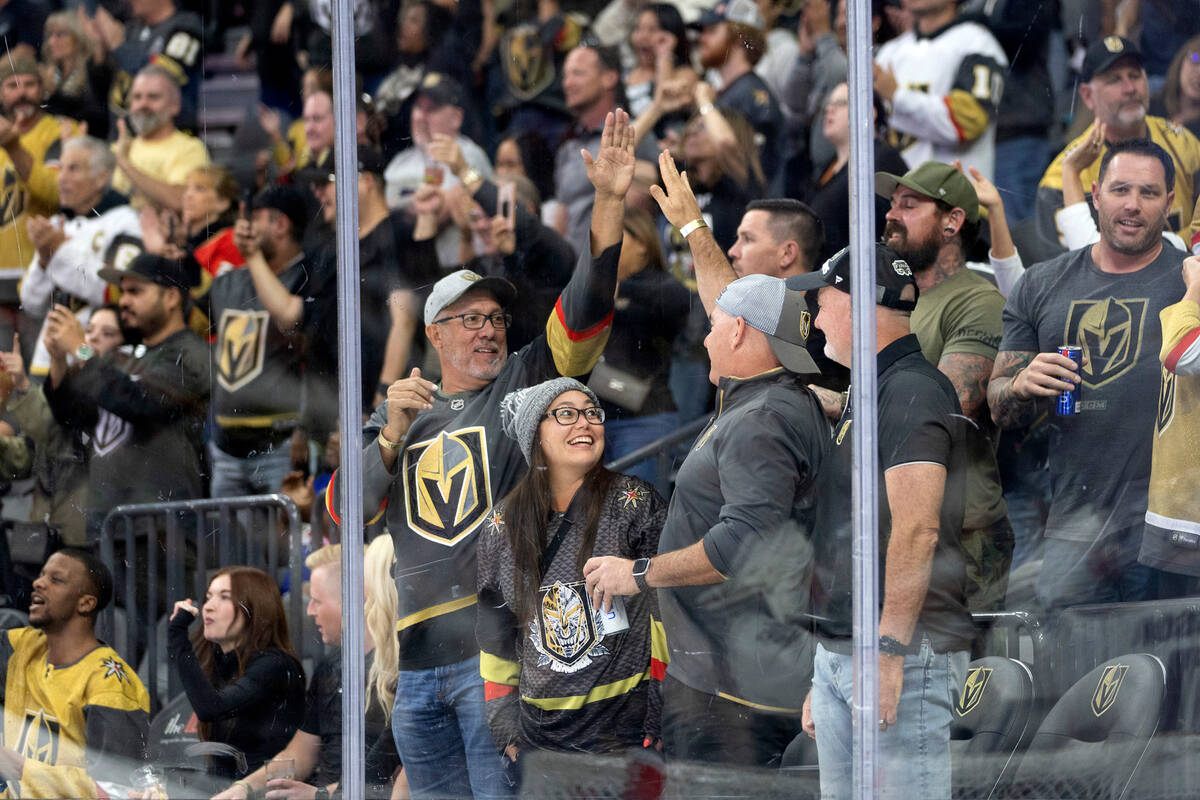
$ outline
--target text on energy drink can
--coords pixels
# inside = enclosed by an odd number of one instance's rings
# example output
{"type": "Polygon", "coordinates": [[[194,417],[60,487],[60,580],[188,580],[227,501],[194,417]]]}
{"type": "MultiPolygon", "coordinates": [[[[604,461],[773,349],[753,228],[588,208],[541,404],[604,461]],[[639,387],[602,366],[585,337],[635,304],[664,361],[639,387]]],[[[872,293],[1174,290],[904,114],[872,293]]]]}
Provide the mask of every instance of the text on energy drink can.
{"type": "MultiPolygon", "coordinates": [[[[1056,411],[1056,416],[1071,416],[1080,413],[1082,385],[1077,383],[1072,389],[1061,392],[1057,400],[1056,411]]],[[[1083,355],[1082,348],[1077,346],[1062,346],[1056,351],[1061,355],[1071,359],[1078,365],[1082,365],[1083,355]]]]}

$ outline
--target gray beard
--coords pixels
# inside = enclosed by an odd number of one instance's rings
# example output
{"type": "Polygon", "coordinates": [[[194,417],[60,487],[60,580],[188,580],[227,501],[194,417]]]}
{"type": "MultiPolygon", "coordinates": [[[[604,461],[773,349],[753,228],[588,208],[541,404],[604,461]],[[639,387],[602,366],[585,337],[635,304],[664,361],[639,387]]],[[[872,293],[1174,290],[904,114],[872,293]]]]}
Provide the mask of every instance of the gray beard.
{"type": "Polygon", "coordinates": [[[157,129],[170,120],[163,115],[143,112],[130,112],[128,116],[128,122],[132,128],[132,132],[137,135],[144,135],[157,129]]]}

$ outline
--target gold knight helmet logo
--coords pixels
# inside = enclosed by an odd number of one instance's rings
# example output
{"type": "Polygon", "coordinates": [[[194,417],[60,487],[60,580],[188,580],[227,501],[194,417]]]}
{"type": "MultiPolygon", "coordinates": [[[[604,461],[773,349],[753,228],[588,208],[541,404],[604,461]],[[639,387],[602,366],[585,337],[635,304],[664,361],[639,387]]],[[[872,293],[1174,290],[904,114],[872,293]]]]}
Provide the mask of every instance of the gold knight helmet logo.
{"type": "Polygon", "coordinates": [[[269,317],[269,312],[237,309],[227,309],[222,312],[218,325],[217,350],[217,376],[219,384],[227,391],[234,392],[248,384],[261,374],[264,366],[269,317]]]}
{"type": "Polygon", "coordinates": [[[1102,672],[1091,700],[1091,710],[1096,717],[1101,716],[1114,705],[1129,667],[1125,665],[1114,664],[1106,667],[1102,672]]]}
{"type": "Polygon", "coordinates": [[[555,71],[552,64],[548,62],[537,27],[530,25],[520,25],[512,30],[501,42],[501,56],[510,90],[517,99],[524,101],[529,100],[536,96],[553,82],[555,71]]]}
{"type": "Polygon", "coordinates": [[[955,713],[960,717],[966,716],[978,706],[984,694],[987,685],[993,672],[993,668],[977,667],[968,671],[958,703],[955,708],[955,713]]]}
{"type": "Polygon", "coordinates": [[[484,519],[492,504],[485,432],[483,427],[477,426],[449,432],[442,431],[434,438],[410,446],[404,453],[404,484],[408,525],[421,537],[441,545],[453,546],[475,530],[484,519]]]}
{"type": "Polygon", "coordinates": [[[1110,297],[1102,300],[1081,300],[1072,302],[1068,312],[1064,342],[1082,347],[1086,361],[1080,370],[1084,387],[1096,388],[1118,378],[1127,372],[1137,363],[1143,338],[1143,329],[1149,302],[1147,298],[1119,299],[1110,297]]]}

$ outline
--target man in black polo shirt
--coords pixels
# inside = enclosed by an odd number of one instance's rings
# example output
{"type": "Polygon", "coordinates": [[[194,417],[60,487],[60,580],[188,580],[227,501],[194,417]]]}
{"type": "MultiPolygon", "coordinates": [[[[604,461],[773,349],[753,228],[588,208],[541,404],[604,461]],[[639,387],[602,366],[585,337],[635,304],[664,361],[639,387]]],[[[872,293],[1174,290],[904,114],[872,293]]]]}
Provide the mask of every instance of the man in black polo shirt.
{"type": "MultiPolygon", "coordinates": [[[[917,290],[910,267],[885,245],[875,245],[878,400],[880,570],[883,600],[879,626],[880,797],[950,798],[949,728],[951,720],[951,690],[964,675],[973,627],[965,605],[966,579],[964,554],[959,540],[964,512],[967,454],[963,415],[952,383],[923,357],[917,337],[909,330],[909,316],[916,304],[917,290]]],[[[853,664],[852,659],[852,530],[848,491],[852,471],[850,430],[855,409],[848,407],[835,427],[832,451],[820,470],[814,542],[812,613],[819,620],[813,686],[804,706],[805,730],[817,739],[823,798],[851,796],[853,664]]],[[[844,249],[816,272],[788,279],[789,288],[816,291],[821,310],[815,323],[826,335],[826,355],[849,367],[851,359],[850,257],[844,249]]]]}

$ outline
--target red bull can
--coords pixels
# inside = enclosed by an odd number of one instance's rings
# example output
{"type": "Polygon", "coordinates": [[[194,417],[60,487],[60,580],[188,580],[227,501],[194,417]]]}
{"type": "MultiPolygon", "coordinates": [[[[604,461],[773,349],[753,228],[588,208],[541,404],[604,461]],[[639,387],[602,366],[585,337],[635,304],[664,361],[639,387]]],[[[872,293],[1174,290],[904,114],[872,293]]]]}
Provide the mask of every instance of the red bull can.
{"type": "MultiPolygon", "coordinates": [[[[1061,392],[1057,400],[1056,411],[1056,416],[1072,416],[1080,413],[1082,385],[1077,383],[1072,389],[1061,392]]],[[[1082,365],[1083,355],[1082,348],[1077,346],[1060,346],[1056,352],[1070,359],[1078,365],[1082,365]]]]}

